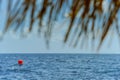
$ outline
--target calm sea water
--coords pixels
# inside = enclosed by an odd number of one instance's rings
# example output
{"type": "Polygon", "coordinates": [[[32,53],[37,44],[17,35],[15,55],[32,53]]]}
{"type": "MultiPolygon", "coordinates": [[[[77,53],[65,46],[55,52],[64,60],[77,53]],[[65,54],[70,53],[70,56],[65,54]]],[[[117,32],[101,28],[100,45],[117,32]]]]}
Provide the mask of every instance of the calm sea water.
{"type": "Polygon", "coordinates": [[[107,55],[89,54],[51,54],[0,54],[0,80],[120,80],[120,55],[107,55]],[[19,59],[23,59],[24,60],[24,64],[23,66],[19,66],[17,63],[18,58],[19,59]]]}

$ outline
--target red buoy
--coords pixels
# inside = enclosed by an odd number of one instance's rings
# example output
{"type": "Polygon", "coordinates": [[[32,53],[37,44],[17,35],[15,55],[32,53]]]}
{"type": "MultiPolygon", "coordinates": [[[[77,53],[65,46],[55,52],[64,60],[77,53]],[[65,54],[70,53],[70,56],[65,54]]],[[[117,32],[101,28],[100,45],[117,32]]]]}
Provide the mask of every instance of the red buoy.
{"type": "Polygon", "coordinates": [[[20,65],[23,65],[23,60],[18,60],[18,64],[20,65]]]}

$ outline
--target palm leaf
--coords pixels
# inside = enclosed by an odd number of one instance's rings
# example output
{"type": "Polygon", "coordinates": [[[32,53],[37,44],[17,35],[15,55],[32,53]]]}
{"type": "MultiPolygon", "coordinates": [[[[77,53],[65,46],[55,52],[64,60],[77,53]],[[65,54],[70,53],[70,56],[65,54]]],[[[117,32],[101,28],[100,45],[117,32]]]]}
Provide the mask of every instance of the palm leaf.
{"type": "MultiPolygon", "coordinates": [[[[39,29],[38,29],[40,33],[43,29],[43,22],[46,22],[47,26],[45,33],[44,32],[47,43],[48,45],[51,36],[52,30],[54,27],[54,22],[57,21],[59,22],[59,17],[61,20],[66,19],[69,23],[67,27],[69,27],[68,28],[64,37],[64,43],[68,42],[74,46],[77,46],[77,44],[80,40],[78,39],[82,38],[81,35],[84,35],[84,39],[86,39],[90,36],[92,35],[92,40],[94,45],[94,42],[98,37],[95,36],[97,33],[98,35],[97,30],[100,31],[99,36],[99,41],[98,50],[107,35],[107,34],[111,27],[113,27],[118,30],[117,31],[118,35],[120,33],[118,29],[119,29],[118,19],[120,10],[120,0],[109,0],[107,3],[106,7],[108,7],[108,9],[106,12],[106,8],[102,5],[108,0],[21,0],[17,0],[14,5],[12,4],[14,3],[10,0],[8,0],[8,2],[6,4],[7,8],[4,8],[8,11],[6,23],[6,26],[2,26],[4,27],[4,33],[8,31],[8,29],[13,28],[16,33],[17,31],[17,30],[25,28],[23,26],[23,24],[29,23],[29,27],[28,32],[30,33],[34,27],[34,25],[38,20],[39,29]],[[67,17],[64,17],[64,13],[65,15],[67,12],[67,17]],[[117,26],[112,26],[112,24],[117,24],[117,26]],[[25,20],[29,18],[29,22],[25,20]],[[100,23],[99,24],[99,19],[102,22],[100,23]],[[77,24],[76,28],[75,29],[75,24],[77,24]],[[74,33],[72,33],[72,30],[74,30],[74,33]],[[73,35],[71,40],[71,34],[72,35],[73,35]],[[92,24],[91,26],[89,25],[92,24]],[[71,41],[69,42],[70,39],[71,41]],[[11,6],[15,6],[13,7],[11,6]],[[89,35],[90,33],[91,35],[89,35]]],[[[4,1],[2,0],[0,0],[0,6],[2,5],[4,1]]],[[[83,40],[82,44],[86,42],[88,40],[83,40]]],[[[20,32],[23,33],[23,32],[24,31],[20,32]]],[[[0,16],[2,16],[1,14],[0,16]]]]}

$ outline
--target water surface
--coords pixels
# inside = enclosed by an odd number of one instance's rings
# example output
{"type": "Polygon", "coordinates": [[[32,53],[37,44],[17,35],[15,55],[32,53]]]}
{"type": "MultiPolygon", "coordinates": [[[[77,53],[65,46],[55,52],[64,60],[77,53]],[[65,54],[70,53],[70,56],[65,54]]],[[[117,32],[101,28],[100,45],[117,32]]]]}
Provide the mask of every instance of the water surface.
{"type": "Polygon", "coordinates": [[[120,78],[120,55],[116,55],[110,54],[112,55],[103,54],[105,55],[91,54],[0,54],[0,80],[119,80],[120,78]],[[24,60],[24,64],[23,66],[19,66],[17,63],[18,58],[19,59],[23,59],[24,60]]]}

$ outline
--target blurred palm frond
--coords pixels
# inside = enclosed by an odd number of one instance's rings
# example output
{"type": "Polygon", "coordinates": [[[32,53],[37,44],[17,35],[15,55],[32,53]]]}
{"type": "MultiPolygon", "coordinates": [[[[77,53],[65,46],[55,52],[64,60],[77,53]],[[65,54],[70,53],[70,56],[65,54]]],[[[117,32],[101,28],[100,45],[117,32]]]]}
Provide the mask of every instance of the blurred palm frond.
{"type": "MultiPolygon", "coordinates": [[[[52,31],[52,30],[54,27],[54,22],[58,21],[58,22],[66,18],[69,23],[67,27],[66,33],[64,37],[64,41],[65,43],[69,41],[67,40],[71,40],[70,43],[70,44],[74,44],[72,45],[77,46],[77,44],[80,40],[80,38],[82,38],[82,34],[84,36],[83,38],[86,39],[88,39],[91,35],[92,37],[93,44],[96,39],[99,39],[99,43],[98,48],[99,49],[107,34],[110,30],[111,27],[113,27],[112,24],[117,24],[117,26],[114,26],[117,31],[118,35],[120,33],[119,28],[119,22],[120,4],[120,0],[18,0],[12,1],[14,0],[8,0],[6,4],[7,7],[4,9],[7,11],[7,15],[6,24],[3,31],[4,33],[8,31],[9,28],[13,28],[16,33],[19,29],[23,29],[25,24],[26,24],[26,20],[28,20],[29,27],[28,30],[29,34],[33,29],[34,25],[38,20],[38,23],[39,27],[38,32],[41,32],[44,26],[43,25],[44,21],[46,23],[47,27],[45,31],[45,37],[48,44],[52,31]],[[73,34],[73,36],[71,39],[71,34],[73,34]],[[67,14],[67,16],[66,17],[63,15],[67,14]],[[99,35],[96,36],[96,34],[99,34],[99,35]],[[13,3],[14,1],[14,5],[13,3]]],[[[3,3],[4,6],[4,0],[0,0],[0,7],[3,3]]],[[[88,40],[82,40],[82,44],[86,42],[88,40]]]]}

